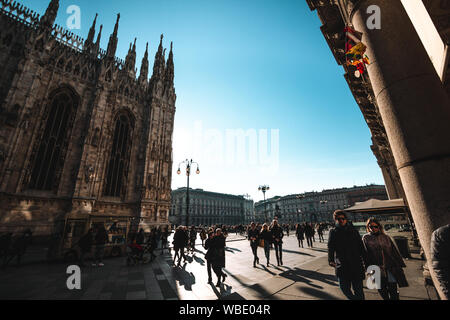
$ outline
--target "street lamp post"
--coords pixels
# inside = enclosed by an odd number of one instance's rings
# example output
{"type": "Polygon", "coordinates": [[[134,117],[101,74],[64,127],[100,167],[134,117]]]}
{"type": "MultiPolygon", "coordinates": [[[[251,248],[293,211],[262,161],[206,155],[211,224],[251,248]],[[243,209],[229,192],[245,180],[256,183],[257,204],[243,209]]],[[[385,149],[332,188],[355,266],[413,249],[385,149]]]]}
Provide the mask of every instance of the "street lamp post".
{"type": "Polygon", "coordinates": [[[270,190],[270,187],[267,185],[262,185],[264,186],[259,186],[258,190],[263,192],[264,198],[264,210],[265,222],[267,222],[267,218],[266,203],[265,195],[266,191],[270,190]]]}
{"type": "Polygon", "coordinates": [[[195,162],[191,159],[192,160],[186,160],[180,163],[178,167],[177,174],[179,175],[181,174],[181,170],[180,168],[182,164],[186,165],[187,184],[186,199],[186,226],[189,226],[189,180],[191,173],[191,168],[193,164],[196,164],[197,167],[196,174],[200,174],[199,165],[199,164],[195,162]]]}

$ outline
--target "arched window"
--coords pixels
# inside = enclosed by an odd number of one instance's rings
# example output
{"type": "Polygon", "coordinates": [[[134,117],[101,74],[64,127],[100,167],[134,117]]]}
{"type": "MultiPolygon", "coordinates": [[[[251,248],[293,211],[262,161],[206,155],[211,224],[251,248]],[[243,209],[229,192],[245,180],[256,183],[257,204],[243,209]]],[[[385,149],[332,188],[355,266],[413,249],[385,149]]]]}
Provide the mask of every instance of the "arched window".
{"type": "Polygon", "coordinates": [[[127,179],[131,145],[131,139],[132,123],[129,117],[126,113],[120,113],[117,117],[115,123],[114,138],[113,136],[112,146],[107,168],[106,182],[104,194],[105,196],[118,197],[124,197],[126,193],[126,185],[127,179]]]}
{"type": "Polygon", "coordinates": [[[68,141],[71,132],[78,103],[72,91],[67,89],[60,89],[52,96],[47,110],[46,123],[41,139],[35,147],[35,151],[31,162],[33,165],[29,179],[28,188],[36,190],[56,191],[58,187],[61,174],[64,164],[67,149],[68,141]]]}

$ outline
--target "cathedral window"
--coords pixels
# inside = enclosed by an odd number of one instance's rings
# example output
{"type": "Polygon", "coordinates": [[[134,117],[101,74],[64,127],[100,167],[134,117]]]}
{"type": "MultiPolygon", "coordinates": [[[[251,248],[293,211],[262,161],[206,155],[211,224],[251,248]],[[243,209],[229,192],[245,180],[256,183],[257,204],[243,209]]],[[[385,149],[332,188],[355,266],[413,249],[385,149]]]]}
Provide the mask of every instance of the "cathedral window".
{"type": "Polygon", "coordinates": [[[44,190],[48,191],[55,190],[59,184],[59,178],[63,167],[68,141],[72,127],[77,103],[72,93],[66,89],[61,89],[50,100],[48,115],[46,118],[46,124],[40,141],[33,160],[33,168],[29,179],[28,188],[36,190],[44,190]]]}
{"type": "Polygon", "coordinates": [[[106,184],[104,192],[105,196],[118,197],[124,197],[126,192],[126,185],[127,179],[131,145],[131,136],[132,126],[131,121],[127,114],[121,112],[116,119],[114,128],[115,128],[109,160],[107,168],[106,184]]]}

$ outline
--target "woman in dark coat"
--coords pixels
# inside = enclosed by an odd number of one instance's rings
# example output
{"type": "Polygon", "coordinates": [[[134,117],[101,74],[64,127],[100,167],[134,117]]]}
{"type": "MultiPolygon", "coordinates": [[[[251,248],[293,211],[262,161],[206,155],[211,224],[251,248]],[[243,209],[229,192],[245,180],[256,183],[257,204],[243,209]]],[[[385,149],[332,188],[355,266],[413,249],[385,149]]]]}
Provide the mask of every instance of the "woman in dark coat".
{"type": "Polygon", "coordinates": [[[366,224],[366,229],[368,233],[363,236],[363,243],[366,251],[367,261],[367,265],[376,265],[380,267],[381,271],[381,288],[379,292],[381,296],[384,300],[399,300],[399,294],[397,288],[397,284],[401,287],[409,286],[402,269],[406,266],[397,248],[391,238],[385,234],[382,225],[374,218],[370,218],[366,224]]]}
{"type": "Polygon", "coordinates": [[[205,240],[204,247],[207,251],[205,255],[205,259],[207,260],[207,267],[208,279],[208,283],[212,283],[212,276],[211,271],[212,267],[211,260],[213,253],[214,248],[212,248],[212,246],[214,238],[215,235],[213,230],[209,230],[208,234],[208,238],[205,240]]]}
{"type": "Polygon", "coordinates": [[[264,240],[264,250],[267,262],[267,266],[269,266],[270,256],[270,249],[273,238],[272,233],[269,229],[267,224],[264,224],[261,231],[260,235],[260,239],[264,240]]]}
{"type": "Polygon", "coordinates": [[[216,230],[216,234],[212,241],[211,247],[212,251],[212,254],[210,259],[212,267],[218,279],[216,287],[220,287],[221,281],[224,282],[227,276],[222,270],[225,266],[225,238],[220,228],[216,230]]]}
{"type": "Polygon", "coordinates": [[[298,240],[299,246],[299,247],[303,248],[304,232],[303,226],[301,224],[297,224],[296,229],[296,235],[298,240]]]}

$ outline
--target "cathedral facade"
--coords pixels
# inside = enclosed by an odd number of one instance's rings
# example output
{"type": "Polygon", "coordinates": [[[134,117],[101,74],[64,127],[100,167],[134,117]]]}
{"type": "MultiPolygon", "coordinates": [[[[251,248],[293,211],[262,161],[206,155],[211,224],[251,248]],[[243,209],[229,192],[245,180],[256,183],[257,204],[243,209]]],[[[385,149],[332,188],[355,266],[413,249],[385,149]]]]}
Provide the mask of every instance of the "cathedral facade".
{"type": "Polygon", "coordinates": [[[162,37],[155,57],[152,74],[149,79],[148,44],[138,75],[136,67],[136,38],[132,44],[124,61],[116,57],[120,13],[110,36],[107,51],[100,48],[102,25],[96,33],[97,15],[85,40],[54,24],[59,8],[59,0],[51,0],[43,17],[12,0],[0,0],[0,232],[17,232],[30,228],[35,235],[46,236],[57,233],[68,219],[101,219],[112,221],[117,217],[128,217],[136,228],[167,225],[171,199],[172,142],[175,109],[174,68],[172,46],[166,60],[162,37]]]}

